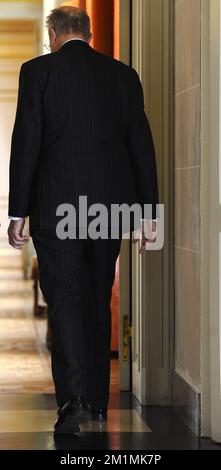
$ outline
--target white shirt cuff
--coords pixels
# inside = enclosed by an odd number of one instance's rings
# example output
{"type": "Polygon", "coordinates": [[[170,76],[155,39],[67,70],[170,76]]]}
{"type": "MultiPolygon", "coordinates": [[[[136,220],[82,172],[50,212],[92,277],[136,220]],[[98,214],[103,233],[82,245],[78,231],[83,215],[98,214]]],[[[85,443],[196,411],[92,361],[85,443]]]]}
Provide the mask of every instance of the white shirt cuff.
{"type": "Polygon", "coordinates": [[[21,217],[19,217],[9,216],[10,221],[11,220],[16,220],[14,221],[21,220],[21,217]]]}

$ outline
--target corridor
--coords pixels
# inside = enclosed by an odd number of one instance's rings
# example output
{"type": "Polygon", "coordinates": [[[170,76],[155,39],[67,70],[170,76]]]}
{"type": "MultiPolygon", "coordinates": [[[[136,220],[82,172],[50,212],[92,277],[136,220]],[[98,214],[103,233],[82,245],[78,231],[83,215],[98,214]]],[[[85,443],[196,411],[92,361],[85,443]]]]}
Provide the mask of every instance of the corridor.
{"type": "MultiPolygon", "coordinates": [[[[71,0],[44,0],[8,1],[0,0],[0,150],[1,160],[0,183],[0,450],[154,450],[221,450],[221,331],[220,327],[221,271],[221,165],[220,161],[221,135],[221,0],[71,0]],[[116,281],[112,293],[111,389],[107,423],[100,424],[92,421],[82,424],[79,435],[53,438],[53,429],[56,416],[56,404],[51,373],[50,355],[46,346],[47,318],[33,316],[34,293],[31,272],[36,253],[31,242],[21,252],[11,249],[7,239],[8,220],[9,164],[12,132],[17,104],[19,77],[22,63],[50,52],[51,41],[46,20],[51,10],[64,4],[83,8],[89,14],[92,34],[91,47],[135,69],[142,85],[145,110],[149,122],[155,148],[159,186],[160,204],[163,208],[159,233],[163,243],[160,249],[147,250],[140,256],[139,245],[123,240],[116,271],[116,281]]],[[[63,75],[50,106],[56,116],[56,128],[60,121],[63,104],[60,100],[63,75]]],[[[42,176],[40,188],[41,195],[50,190],[43,178],[47,167],[43,158],[38,168],[42,176]]],[[[69,96],[85,97],[81,90],[81,79],[76,85],[70,80],[69,96]]],[[[115,88],[108,100],[111,108],[117,108],[115,128],[121,115],[121,108],[115,100],[115,88]]],[[[22,163],[15,172],[15,188],[18,181],[25,181],[26,166],[22,163]]],[[[10,216],[27,214],[14,209],[10,216]]],[[[126,166],[119,174],[123,184],[126,166]]],[[[61,162],[66,147],[57,146],[61,149],[61,162]]],[[[108,187],[110,174],[104,171],[108,187]]],[[[40,200],[34,198],[41,214],[40,200]]],[[[47,211],[47,204],[42,204],[43,213],[47,211]]],[[[57,187],[66,188],[61,177],[62,184],[57,187]]],[[[18,145],[18,156],[23,156],[18,145]]],[[[62,135],[66,135],[66,123],[62,135]]],[[[77,114],[77,123],[82,123],[77,114]]],[[[38,272],[35,280],[38,287],[38,272]]],[[[36,301],[37,308],[43,306],[36,301]]],[[[56,152],[55,163],[59,159],[56,152]]],[[[72,180],[68,171],[68,181],[72,180]]]]}
{"type": "Polygon", "coordinates": [[[48,355],[44,344],[45,330],[46,326],[45,321],[39,320],[34,320],[32,315],[33,307],[33,297],[32,280],[23,280],[22,256],[20,251],[16,251],[9,247],[7,241],[3,239],[0,243],[0,352],[0,368],[1,372],[0,377],[0,394],[17,393],[53,393],[53,385],[50,376],[50,364],[48,355]]]}

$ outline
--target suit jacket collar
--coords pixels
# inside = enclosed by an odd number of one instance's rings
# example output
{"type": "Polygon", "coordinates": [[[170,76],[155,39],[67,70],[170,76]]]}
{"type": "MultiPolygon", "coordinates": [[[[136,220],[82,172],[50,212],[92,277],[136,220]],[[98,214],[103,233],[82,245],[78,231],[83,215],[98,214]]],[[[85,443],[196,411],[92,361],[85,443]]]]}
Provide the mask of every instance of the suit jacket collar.
{"type": "Polygon", "coordinates": [[[75,39],[71,40],[67,40],[69,41],[63,43],[59,50],[63,50],[64,48],[73,47],[81,47],[83,48],[90,47],[89,43],[83,40],[79,39],[75,39]]]}

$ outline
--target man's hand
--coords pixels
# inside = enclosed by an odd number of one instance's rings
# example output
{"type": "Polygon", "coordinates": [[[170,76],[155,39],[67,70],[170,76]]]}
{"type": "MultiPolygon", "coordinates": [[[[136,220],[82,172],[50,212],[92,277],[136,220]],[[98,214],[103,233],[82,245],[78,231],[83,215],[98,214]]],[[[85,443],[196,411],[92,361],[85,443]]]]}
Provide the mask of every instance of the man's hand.
{"type": "Polygon", "coordinates": [[[156,221],[151,220],[153,221],[142,220],[141,225],[141,232],[138,238],[133,233],[132,242],[134,243],[139,242],[137,241],[141,240],[141,246],[139,250],[140,255],[141,254],[144,253],[147,248],[147,246],[155,242],[156,240],[156,221]],[[151,228],[152,229],[147,231],[147,235],[145,229],[145,222],[151,224],[152,222],[152,226],[150,225],[151,228]]]}
{"type": "Polygon", "coordinates": [[[24,245],[28,242],[28,238],[27,236],[23,234],[23,231],[25,223],[25,219],[21,217],[21,219],[14,221],[16,220],[11,220],[8,229],[8,233],[9,243],[12,247],[16,249],[21,250],[24,245]]]}

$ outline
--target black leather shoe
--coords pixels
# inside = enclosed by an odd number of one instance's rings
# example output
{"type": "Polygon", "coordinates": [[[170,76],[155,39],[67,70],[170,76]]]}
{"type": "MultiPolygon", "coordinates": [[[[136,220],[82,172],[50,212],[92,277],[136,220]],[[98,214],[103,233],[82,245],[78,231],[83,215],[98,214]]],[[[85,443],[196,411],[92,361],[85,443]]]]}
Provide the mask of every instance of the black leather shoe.
{"type": "Polygon", "coordinates": [[[107,408],[98,408],[94,407],[89,404],[87,404],[88,410],[90,412],[91,416],[91,420],[96,421],[102,422],[107,420],[107,408]]]}
{"type": "Polygon", "coordinates": [[[74,423],[70,416],[71,408],[71,402],[67,402],[64,406],[59,408],[57,414],[58,416],[56,422],[55,420],[54,429],[54,435],[65,434],[72,434],[79,433],[80,431],[79,423],[75,422],[74,423]]]}
{"type": "Polygon", "coordinates": [[[80,433],[80,427],[78,423],[67,423],[66,420],[63,423],[58,425],[56,424],[54,428],[54,436],[61,435],[65,435],[76,434],[80,433]]]}
{"type": "Polygon", "coordinates": [[[91,419],[91,414],[87,408],[87,404],[82,396],[74,396],[71,400],[65,403],[62,407],[58,408],[58,417],[55,423],[54,428],[54,434],[69,434],[81,432],[80,431],[79,423],[86,421],[91,419]]]}

